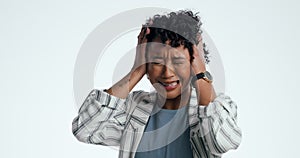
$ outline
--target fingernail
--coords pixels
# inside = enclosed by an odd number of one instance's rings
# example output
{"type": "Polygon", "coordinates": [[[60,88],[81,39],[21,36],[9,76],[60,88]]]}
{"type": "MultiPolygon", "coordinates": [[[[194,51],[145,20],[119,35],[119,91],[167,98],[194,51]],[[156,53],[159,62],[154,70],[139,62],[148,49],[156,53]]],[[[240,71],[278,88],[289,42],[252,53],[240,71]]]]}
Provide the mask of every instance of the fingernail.
{"type": "Polygon", "coordinates": [[[147,34],[151,33],[150,32],[150,30],[147,26],[146,33],[147,34]]]}

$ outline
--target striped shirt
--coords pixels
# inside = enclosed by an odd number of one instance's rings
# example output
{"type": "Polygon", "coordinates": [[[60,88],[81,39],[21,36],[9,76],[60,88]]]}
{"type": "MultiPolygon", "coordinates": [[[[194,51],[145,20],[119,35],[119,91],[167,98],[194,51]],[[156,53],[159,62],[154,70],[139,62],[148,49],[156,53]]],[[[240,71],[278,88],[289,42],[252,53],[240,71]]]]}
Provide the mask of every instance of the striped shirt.
{"type": "MultiPolygon", "coordinates": [[[[119,158],[134,158],[136,152],[146,126],[147,122],[155,104],[157,96],[156,92],[135,91],[129,94],[127,98],[123,99],[110,95],[102,90],[93,89],[84,101],[78,112],[78,116],[75,117],[72,123],[72,131],[75,137],[80,141],[85,143],[119,147],[119,158]]],[[[219,158],[224,153],[231,149],[236,149],[240,144],[242,135],[241,130],[237,124],[237,105],[231,98],[223,93],[218,93],[216,98],[206,106],[198,105],[195,89],[193,87],[188,106],[188,118],[190,129],[190,141],[194,158],[219,158]]]]}

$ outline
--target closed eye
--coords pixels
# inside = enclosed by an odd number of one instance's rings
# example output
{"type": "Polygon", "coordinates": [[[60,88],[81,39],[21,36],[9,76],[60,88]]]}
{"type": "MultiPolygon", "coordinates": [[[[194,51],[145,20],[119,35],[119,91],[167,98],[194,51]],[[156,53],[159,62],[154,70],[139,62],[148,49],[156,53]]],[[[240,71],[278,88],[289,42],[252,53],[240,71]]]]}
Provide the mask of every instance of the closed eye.
{"type": "Polygon", "coordinates": [[[156,65],[163,65],[163,63],[161,62],[151,62],[151,64],[156,65]]]}
{"type": "Polygon", "coordinates": [[[173,64],[183,64],[183,62],[173,62],[173,64]]]}
{"type": "Polygon", "coordinates": [[[180,64],[184,64],[185,62],[185,60],[183,59],[175,59],[175,61],[174,59],[172,63],[174,64],[178,64],[176,65],[180,64]]]}
{"type": "Polygon", "coordinates": [[[156,65],[160,65],[164,64],[164,61],[162,57],[158,56],[154,56],[152,59],[152,60],[151,64],[156,65]]]}

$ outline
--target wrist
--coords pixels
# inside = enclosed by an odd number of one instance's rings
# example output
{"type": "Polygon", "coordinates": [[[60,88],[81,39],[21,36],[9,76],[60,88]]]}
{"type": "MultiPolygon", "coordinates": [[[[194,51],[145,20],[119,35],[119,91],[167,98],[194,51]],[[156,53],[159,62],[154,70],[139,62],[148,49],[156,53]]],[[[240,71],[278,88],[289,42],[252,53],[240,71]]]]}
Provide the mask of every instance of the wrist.
{"type": "Polygon", "coordinates": [[[198,104],[204,106],[206,106],[216,98],[216,94],[213,86],[211,82],[208,82],[202,79],[201,79],[194,81],[193,85],[196,90],[198,100],[198,104]]]}
{"type": "Polygon", "coordinates": [[[195,70],[194,71],[194,76],[195,76],[200,73],[207,71],[205,68],[200,68],[195,70]]]}
{"type": "Polygon", "coordinates": [[[132,69],[130,73],[132,74],[130,75],[137,76],[140,78],[141,78],[145,75],[146,71],[146,69],[144,65],[140,65],[140,66],[133,68],[132,69]]]}
{"type": "Polygon", "coordinates": [[[199,74],[197,73],[205,72],[206,71],[206,67],[205,64],[201,63],[198,61],[192,65],[192,67],[194,75],[199,74]]]}
{"type": "Polygon", "coordinates": [[[213,82],[213,78],[211,74],[209,73],[211,72],[206,71],[202,71],[202,72],[195,74],[196,75],[192,77],[191,82],[194,83],[197,81],[201,80],[202,81],[206,81],[207,83],[211,83],[213,82]]]}

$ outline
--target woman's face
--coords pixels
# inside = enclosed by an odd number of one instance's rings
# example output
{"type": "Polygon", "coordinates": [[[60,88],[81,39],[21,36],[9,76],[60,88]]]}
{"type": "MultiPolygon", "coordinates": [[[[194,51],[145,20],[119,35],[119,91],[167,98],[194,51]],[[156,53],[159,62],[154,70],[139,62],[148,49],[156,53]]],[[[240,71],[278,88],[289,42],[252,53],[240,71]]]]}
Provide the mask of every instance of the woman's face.
{"type": "Polygon", "coordinates": [[[150,81],[152,85],[153,85],[160,95],[164,96],[167,99],[175,99],[187,90],[189,90],[190,84],[191,71],[190,56],[187,48],[182,45],[176,48],[170,47],[169,45],[160,43],[159,41],[148,43],[148,51],[146,56],[147,60],[147,74],[150,81]]]}

